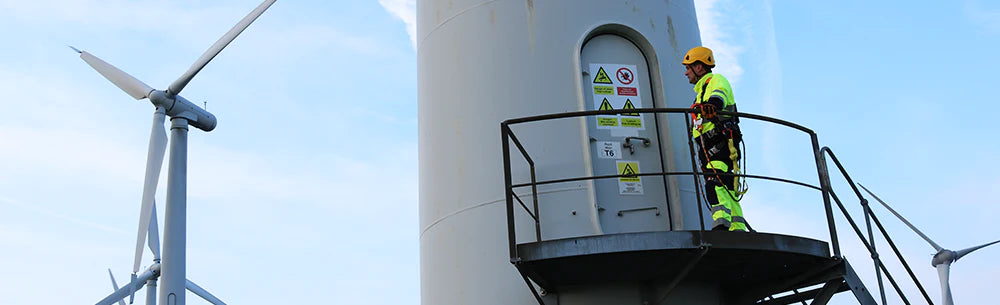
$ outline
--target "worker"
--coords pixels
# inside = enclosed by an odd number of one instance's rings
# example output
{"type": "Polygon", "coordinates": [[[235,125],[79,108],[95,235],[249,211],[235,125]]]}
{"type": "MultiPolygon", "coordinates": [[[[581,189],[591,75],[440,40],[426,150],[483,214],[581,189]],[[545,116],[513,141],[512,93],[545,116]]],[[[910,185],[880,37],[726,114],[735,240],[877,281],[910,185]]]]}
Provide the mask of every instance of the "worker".
{"type": "Polygon", "coordinates": [[[742,136],[738,125],[739,121],[738,117],[718,114],[718,111],[737,112],[731,87],[727,79],[720,74],[712,73],[716,61],[711,49],[699,45],[688,51],[682,63],[686,68],[685,75],[693,86],[696,94],[692,109],[697,110],[691,114],[693,122],[692,136],[698,147],[696,153],[699,158],[705,184],[705,195],[709,203],[713,221],[711,230],[746,231],[748,227],[739,202],[746,189],[741,189],[739,161],[741,157],[738,145],[742,142],[742,136]]]}

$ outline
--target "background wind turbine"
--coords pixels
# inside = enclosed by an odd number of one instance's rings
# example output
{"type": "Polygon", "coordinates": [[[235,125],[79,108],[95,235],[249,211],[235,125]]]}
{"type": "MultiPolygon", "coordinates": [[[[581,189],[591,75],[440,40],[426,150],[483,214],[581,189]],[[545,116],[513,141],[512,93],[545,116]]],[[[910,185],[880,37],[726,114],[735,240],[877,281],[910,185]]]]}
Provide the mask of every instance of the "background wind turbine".
{"type": "Polygon", "coordinates": [[[931,263],[937,270],[942,293],[942,304],[947,305],[953,305],[953,301],[949,279],[951,264],[966,255],[974,251],[993,244],[1000,242],[999,240],[973,247],[968,248],[958,251],[954,251],[943,248],[933,241],[882,200],[862,185],[857,184],[915,232],[930,244],[937,252],[933,257],[931,263]]]}
{"type": "MultiPolygon", "coordinates": [[[[110,277],[111,283],[112,281],[113,292],[119,290],[119,288],[112,273],[109,267],[108,272],[110,277]]],[[[120,300],[118,300],[118,304],[121,305],[125,305],[124,300],[122,299],[120,300]]]]}
{"type": "MultiPolygon", "coordinates": [[[[185,278],[186,266],[186,209],[187,131],[189,125],[207,132],[213,130],[217,123],[215,116],[178,95],[197,73],[203,68],[272,4],[277,0],[265,0],[224,35],[199,57],[190,68],[164,90],[157,90],[114,66],[87,52],[75,49],[83,60],[115,85],[137,100],[148,98],[155,108],[148,150],[133,268],[130,283],[124,287],[128,289],[131,304],[135,292],[144,281],[150,280],[150,295],[154,294],[155,281],[158,276],[163,275],[163,289],[159,298],[161,303],[184,304],[184,290],[188,289],[216,304],[222,304],[218,299],[185,278]],[[158,230],[155,224],[154,199],[167,145],[167,136],[163,126],[166,116],[170,116],[172,125],[171,160],[168,172],[167,201],[164,234],[164,254],[162,266],[160,260],[158,230]],[[143,250],[147,235],[151,236],[149,246],[154,254],[154,263],[141,278],[138,274],[143,250]]],[[[110,296],[97,304],[115,300],[110,296]]],[[[117,291],[113,295],[121,294],[117,291]]]]}

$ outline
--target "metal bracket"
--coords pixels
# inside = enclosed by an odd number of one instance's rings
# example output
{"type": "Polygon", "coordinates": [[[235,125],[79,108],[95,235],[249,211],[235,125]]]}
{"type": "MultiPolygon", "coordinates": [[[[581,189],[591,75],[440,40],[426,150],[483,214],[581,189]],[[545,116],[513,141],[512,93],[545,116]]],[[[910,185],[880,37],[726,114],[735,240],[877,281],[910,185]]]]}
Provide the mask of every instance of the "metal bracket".
{"type": "Polygon", "coordinates": [[[624,147],[629,149],[630,153],[630,154],[634,154],[634,147],[630,142],[632,139],[641,140],[643,141],[643,145],[647,147],[649,146],[651,142],[648,138],[630,136],[625,138],[625,142],[621,145],[624,147]]]}

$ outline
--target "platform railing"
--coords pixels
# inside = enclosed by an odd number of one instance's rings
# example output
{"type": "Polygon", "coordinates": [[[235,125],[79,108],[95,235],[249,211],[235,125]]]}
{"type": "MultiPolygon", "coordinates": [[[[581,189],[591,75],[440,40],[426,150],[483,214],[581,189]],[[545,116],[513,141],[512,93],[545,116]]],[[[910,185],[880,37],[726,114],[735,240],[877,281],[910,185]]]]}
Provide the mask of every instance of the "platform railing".
{"type": "MultiPolygon", "coordinates": [[[[511,129],[513,125],[558,119],[581,118],[590,116],[641,113],[666,114],[696,114],[696,110],[684,108],[642,108],[636,109],[579,111],[524,117],[505,120],[500,124],[502,142],[506,207],[510,260],[521,272],[514,216],[514,206],[515,200],[534,222],[535,242],[541,242],[541,218],[539,214],[538,186],[558,183],[627,177],[658,176],[691,176],[695,181],[700,221],[699,240],[705,230],[704,217],[704,209],[708,202],[701,201],[704,197],[701,192],[699,177],[713,175],[769,180],[810,188],[821,192],[830,236],[830,244],[836,260],[842,257],[839,240],[834,218],[833,202],[837,205],[843,216],[849,223],[872,257],[878,280],[882,303],[887,304],[882,278],[882,271],[905,304],[910,304],[899,286],[884,265],[875,247],[873,230],[871,225],[873,221],[928,303],[933,304],[926,292],[878,219],[840,162],[829,147],[820,147],[817,134],[812,130],[801,125],[779,119],[761,115],[739,112],[718,111],[719,115],[730,116],[767,122],[792,128],[809,135],[820,185],[816,185],[784,178],[756,175],[723,173],[707,173],[700,171],[695,156],[695,149],[691,132],[691,121],[685,117],[690,159],[694,171],[641,173],[633,175],[608,175],[586,176],[537,181],[535,162],[524,146],[511,129]],[[842,175],[852,187],[864,211],[868,234],[867,238],[833,190],[826,161],[827,156],[833,160],[842,175]],[[514,183],[512,176],[510,142],[514,144],[529,167],[530,182],[514,183]],[[516,193],[514,189],[531,188],[531,209],[516,193]]],[[[541,305],[542,300],[522,271],[522,276],[541,305]]]]}

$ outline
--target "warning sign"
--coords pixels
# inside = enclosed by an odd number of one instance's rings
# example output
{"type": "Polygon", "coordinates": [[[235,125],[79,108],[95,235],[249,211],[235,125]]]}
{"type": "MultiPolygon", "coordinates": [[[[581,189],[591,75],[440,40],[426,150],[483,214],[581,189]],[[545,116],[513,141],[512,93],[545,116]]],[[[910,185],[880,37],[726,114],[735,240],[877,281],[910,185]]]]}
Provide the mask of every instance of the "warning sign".
{"type": "MultiPolygon", "coordinates": [[[[617,115],[602,115],[597,117],[598,127],[615,127],[619,126],[619,120],[617,115]]],[[[606,97],[599,106],[599,110],[614,110],[614,109],[606,97]]]]}
{"type": "Polygon", "coordinates": [[[616,75],[621,84],[626,85],[631,84],[634,80],[634,75],[632,72],[632,70],[627,67],[623,67],[619,69],[618,68],[616,75]]]}
{"type": "Polygon", "coordinates": [[[594,79],[593,83],[608,84],[612,84],[612,81],[607,74],[603,67],[599,67],[598,73],[597,74],[594,79]]]}
{"type": "Polygon", "coordinates": [[[639,174],[639,161],[616,161],[618,174],[626,177],[619,177],[619,194],[624,195],[643,195],[643,190],[641,178],[642,177],[634,176],[639,174]]]}
{"type": "MultiPolygon", "coordinates": [[[[637,109],[642,107],[640,84],[644,84],[635,73],[637,65],[589,63],[589,71],[595,74],[593,81],[593,109],[600,110],[623,109],[637,109]],[[615,77],[611,78],[607,71],[614,71],[615,77]]],[[[637,113],[626,113],[628,114],[605,115],[597,116],[596,124],[598,129],[610,130],[613,134],[617,132],[633,133],[644,129],[642,117],[637,113]]]]}
{"type": "Polygon", "coordinates": [[[599,110],[614,110],[614,109],[609,102],[607,98],[605,98],[602,102],[600,106],[599,110]]]}
{"type": "MultiPolygon", "coordinates": [[[[630,110],[635,109],[635,107],[632,103],[630,99],[626,99],[626,101],[623,107],[621,108],[624,110],[630,110]]],[[[637,113],[625,113],[621,115],[630,116],[639,116],[639,114],[637,113]]]]}
{"type": "Polygon", "coordinates": [[[641,181],[641,178],[637,176],[638,172],[638,162],[634,161],[618,161],[617,164],[619,175],[630,176],[634,177],[620,177],[618,181],[627,182],[637,182],[641,181]]]}
{"type": "MultiPolygon", "coordinates": [[[[621,119],[621,126],[625,127],[638,128],[642,128],[642,120],[638,113],[623,113],[621,119]]],[[[625,104],[622,109],[635,109],[635,108],[630,99],[626,99],[625,104]]]]}
{"type": "Polygon", "coordinates": [[[597,95],[614,95],[615,91],[613,86],[607,86],[595,85],[594,88],[594,94],[597,95]]]}
{"type": "MultiPolygon", "coordinates": [[[[637,90],[637,88],[633,87],[617,87],[617,94],[623,96],[636,96],[638,95],[637,90]]],[[[596,94],[596,90],[595,88],[595,92],[596,94]]]]}

